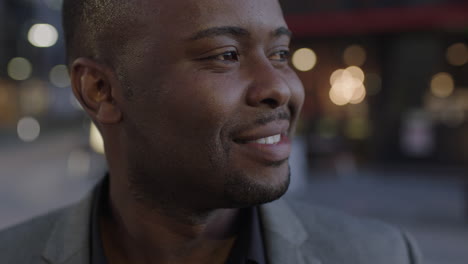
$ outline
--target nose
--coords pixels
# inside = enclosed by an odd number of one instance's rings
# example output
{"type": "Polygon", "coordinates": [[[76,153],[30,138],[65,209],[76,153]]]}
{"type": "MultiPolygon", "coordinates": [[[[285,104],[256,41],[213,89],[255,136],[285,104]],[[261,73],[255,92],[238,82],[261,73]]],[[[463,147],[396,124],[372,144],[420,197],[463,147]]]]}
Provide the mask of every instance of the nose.
{"type": "Polygon", "coordinates": [[[270,61],[266,60],[257,63],[249,70],[252,77],[252,81],[248,87],[247,96],[247,105],[254,107],[260,107],[265,106],[274,109],[288,104],[291,97],[291,90],[281,72],[272,65],[270,61]]]}

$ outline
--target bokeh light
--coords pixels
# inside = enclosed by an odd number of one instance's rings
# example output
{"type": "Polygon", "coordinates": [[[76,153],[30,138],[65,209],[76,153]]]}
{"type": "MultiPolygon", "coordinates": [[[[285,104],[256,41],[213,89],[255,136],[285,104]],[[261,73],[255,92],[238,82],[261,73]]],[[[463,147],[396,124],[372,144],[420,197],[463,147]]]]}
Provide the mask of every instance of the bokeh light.
{"type": "Polygon", "coordinates": [[[29,31],[28,35],[28,39],[31,44],[36,47],[44,48],[49,47],[55,45],[58,39],[58,33],[55,27],[49,24],[34,24],[29,31]]]}
{"type": "Polygon", "coordinates": [[[333,103],[339,106],[343,106],[349,103],[349,99],[347,98],[346,97],[344,92],[343,91],[343,87],[339,85],[337,86],[333,86],[329,93],[330,98],[333,103]]]}
{"type": "Polygon", "coordinates": [[[94,123],[91,123],[90,130],[90,145],[91,147],[96,153],[103,154],[105,153],[104,144],[104,142],[101,134],[97,127],[96,127],[94,123]]]}
{"type": "Polygon", "coordinates": [[[349,101],[350,104],[359,104],[363,102],[366,97],[366,89],[364,85],[361,85],[356,88],[355,89],[351,98],[349,101]]]}
{"type": "Polygon", "coordinates": [[[13,80],[22,81],[27,79],[31,76],[32,72],[32,64],[26,59],[21,57],[17,57],[12,59],[11,59],[7,66],[7,70],[8,74],[13,80]]]}
{"type": "Polygon", "coordinates": [[[71,86],[70,85],[70,80],[67,67],[66,65],[56,65],[56,66],[52,68],[49,74],[49,78],[51,83],[57,87],[63,88],[71,86]]]}
{"type": "Polygon", "coordinates": [[[353,66],[346,69],[339,69],[332,73],[330,78],[330,82],[332,86],[329,93],[330,98],[333,103],[339,106],[342,106],[348,104],[358,104],[364,101],[366,94],[366,89],[363,83],[365,79],[365,75],[363,71],[359,67],[353,66]]]}
{"type": "Polygon", "coordinates": [[[22,141],[26,142],[30,142],[34,141],[39,137],[40,133],[40,126],[39,122],[35,119],[31,117],[26,117],[19,120],[19,121],[17,125],[17,130],[18,136],[22,141]]]}
{"type": "Polygon", "coordinates": [[[452,45],[447,49],[446,57],[449,64],[456,66],[461,66],[467,63],[468,61],[468,46],[463,43],[456,43],[452,45]]]}
{"type": "Polygon", "coordinates": [[[350,73],[352,77],[356,78],[357,79],[361,82],[364,82],[365,78],[365,75],[362,69],[356,66],[351,66],[344,70],[350,73]]]}
{"type": "Polygon", "coordinates": [[[345,72],[345,70],[343,69],[339,69],[335,71],[331,74],[330,81],[330,85],[332,85],[333,86],[337,80],[338,80],[345,74],[349,74],[349,72],[345,72]]]}
{"type": "Polygon", "coordinates": [[[346,48],[343,54],[343,60],[346,65],[351,66],[363,66],[367,59],[367,57],[366,51],[362,46],[358,45],[353,45],[346,48]]]}
{"type": "Polygon", "coordinates": [[[453,77],[448,73],[443,72],[437,74],[433,76],[430,86],[432,94],[437,97],[441,98],[445,98],[450,96],[453,93],[455,86],[453,77]]]}
{"type": "Polygon", "coordinates": [[[308,71],[312,70],[315,66],[317,62],[317,57],[314,51],[310,49],[306,48],[303,48],[298,50],[294,53],[292,58],[292,62],[295,68],[300,71],[308,71]]]}

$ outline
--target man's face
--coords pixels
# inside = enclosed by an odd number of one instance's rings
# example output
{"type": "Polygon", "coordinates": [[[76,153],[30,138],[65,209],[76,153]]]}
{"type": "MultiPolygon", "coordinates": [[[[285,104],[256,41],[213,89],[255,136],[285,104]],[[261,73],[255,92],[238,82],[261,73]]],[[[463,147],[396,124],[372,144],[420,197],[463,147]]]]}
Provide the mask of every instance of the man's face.
{"type": "Polygon", "coordinates": [[[139,18],[144,26],[135,30],[141,36],[131,40],[120,56],[120,67],[124,73],[125,85],[133,96],[118,103],[123,113],[124,135],[121,139],[129,164],[130,185],[135,194],[151,202],[209,208],[247,206],[277,199],[286,191],[289,181],[289,170],[290,138],[303,102],[303,86],[288,64],[287,57],[290,37],[277,0],[162,0],[154,1],[150,0],[145,15],[139,18]]]}

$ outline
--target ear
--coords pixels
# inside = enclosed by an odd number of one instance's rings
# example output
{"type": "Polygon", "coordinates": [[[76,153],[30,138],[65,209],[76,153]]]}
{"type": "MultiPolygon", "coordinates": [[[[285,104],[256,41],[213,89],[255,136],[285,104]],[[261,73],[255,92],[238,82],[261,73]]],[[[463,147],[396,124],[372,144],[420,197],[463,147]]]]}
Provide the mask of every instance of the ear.
{"type": "Polygon", "coordinates": [[[122,118],[122,114],[115,101],[113,94],[114,85],[116,84],[114,75],[112,70],[108,67],[86,58],[78,58],[73,63],[70,70],[70,75],[73,91],[75,96],[92,119],[102,124],[115,124],[120,122],[122,118]]]}

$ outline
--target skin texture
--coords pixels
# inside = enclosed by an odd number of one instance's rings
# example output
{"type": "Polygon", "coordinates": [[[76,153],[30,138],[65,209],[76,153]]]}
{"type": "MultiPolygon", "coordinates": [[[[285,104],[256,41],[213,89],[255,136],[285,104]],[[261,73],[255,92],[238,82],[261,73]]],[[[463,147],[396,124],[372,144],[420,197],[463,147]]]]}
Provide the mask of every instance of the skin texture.
{"type": "Polygon", "coordinates": [[[246,141],[280,133],[291,137],[303,102],[303,87],[288,63],[286,55],[290,40],[279,4],[276,0],[141,0],[145,9],[132,19],[132,38],[125,41],[115,59],[119,65],[112,65],[86,58],[77,58],[70,67],[74,93],[103,134],[110,173],[110,210],[101,219],[102,236],[107,257],[111,263],[224,263],[235,240],[240,208],[272,201],[282,196],[287,189],[289,182],[288,147],[262,152],[257,145],[252,148],[246,141]]]}

